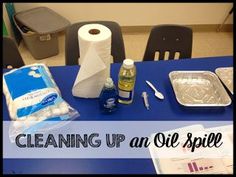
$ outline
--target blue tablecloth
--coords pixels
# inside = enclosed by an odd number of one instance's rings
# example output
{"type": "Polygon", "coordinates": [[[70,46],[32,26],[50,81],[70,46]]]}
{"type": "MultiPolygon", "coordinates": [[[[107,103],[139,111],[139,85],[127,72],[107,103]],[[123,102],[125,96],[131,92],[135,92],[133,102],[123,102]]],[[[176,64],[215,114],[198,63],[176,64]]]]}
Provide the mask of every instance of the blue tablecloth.
{"type": "MultiPolygon", "coordinates": [[[[170,120],[174,121],[183,120],[233,120],[233,105],[219,108],[189,108],[181,106],[177,101],[170,82],[168,74],[172,71],[177,70],[206,70],[214,72],[217,67],[224,67],[233,66],[233,56],[226,56],[224,57],[214,57],[194,59],[183,59],[178,61],[174,60],[170,61],[148,62],[136,62],[137,72],[134,100],[132,104],[128,105],[119,105],[119,110],[113,114],[109,115],[104,115],[100,113],[99,107],[97,99],[83,99],[73,97],[71,90],[80,66],[72,66],[50,67],[50,70],[58,86],[62,93],[63,98],[73,107],[79,111],[81,115],[77,120],[117,120],[123,121],[126,120],[170,120]],[[149,80],[164,94],[165,98],[163,101],[159,100],[154,96],[153,91],[149,88],[145,82],[145,80],[149,80]],[[142,91],[146,91],[149,96],[150,109],[148,112],[143,104],[143,101],[141,95],[142,91]]],[[[53,159],[33,159],[29,160],[25,159],[4,159],[3,168],[5,173],[90,173],[143,173],[145,174],[156,173],[151,159],[117,159],[113,160],[101,159],[95,159],[91,160],[85,159],[63,159],[59,160],[53,159]]],[[[117,85],[118,73],[121,64],[112,64],[111,71],[111,76],[117,85]]],[[[3,97],[3,120],[10,120],[5,101],[3,97]]]]}

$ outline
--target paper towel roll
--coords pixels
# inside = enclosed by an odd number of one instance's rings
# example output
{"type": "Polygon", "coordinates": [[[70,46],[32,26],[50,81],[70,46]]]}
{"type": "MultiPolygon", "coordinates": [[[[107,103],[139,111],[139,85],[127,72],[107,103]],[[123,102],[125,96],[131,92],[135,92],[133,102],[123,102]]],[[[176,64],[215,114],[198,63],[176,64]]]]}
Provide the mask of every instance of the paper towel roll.
{"type": "Polygon", "coordinates": [[[100,24],[88,24],[81,27],[78,31],[78,40],[80,49],[80,56],[79,63],[81,66],[76,78],[74,85],[72,89],[72,94],[75,96],[85,98],[95,98],[99,97],[99,95],[107,78],[110,77],[111,50],[111,33],[110,29],[100,24]]]}

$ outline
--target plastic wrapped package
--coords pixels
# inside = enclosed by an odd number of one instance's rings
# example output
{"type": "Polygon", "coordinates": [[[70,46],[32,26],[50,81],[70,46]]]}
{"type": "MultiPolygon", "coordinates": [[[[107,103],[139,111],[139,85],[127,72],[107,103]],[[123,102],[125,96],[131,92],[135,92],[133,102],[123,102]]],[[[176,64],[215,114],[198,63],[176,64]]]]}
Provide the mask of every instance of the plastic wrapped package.
{"type": "Polygon", "coordinates": [[[29,128],[37,123],[47,120],[52,120],[56,122],[66,120],[70,120],[79,116],[78,111],[74,109],[67,103],[62,99],[60,91],[52,77],[52,76],[48,68],[45,64],[34,64],[30,65],[24,66],[18,69],[14,69],[4,74],[3,75],[3,90],[6,100],[10,117],[14,122],[10,134],[12,134],[12,132],[16,132],[16,129],[29,128]]]}

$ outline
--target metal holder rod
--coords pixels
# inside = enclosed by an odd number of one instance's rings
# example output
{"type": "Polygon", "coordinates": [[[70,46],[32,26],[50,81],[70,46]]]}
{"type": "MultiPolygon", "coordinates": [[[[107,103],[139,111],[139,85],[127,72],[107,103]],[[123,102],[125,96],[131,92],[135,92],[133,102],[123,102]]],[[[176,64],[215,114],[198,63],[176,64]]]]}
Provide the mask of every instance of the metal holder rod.
{"type": "Polygon", "coordinates": [[[225,18],[222,24],[218,26],[220,27],[217,28],[217,32],[220,32],[223,26],[227,20],[229,16],[233,13],[233,6],[232,8],[228,14],[225,18]]]}

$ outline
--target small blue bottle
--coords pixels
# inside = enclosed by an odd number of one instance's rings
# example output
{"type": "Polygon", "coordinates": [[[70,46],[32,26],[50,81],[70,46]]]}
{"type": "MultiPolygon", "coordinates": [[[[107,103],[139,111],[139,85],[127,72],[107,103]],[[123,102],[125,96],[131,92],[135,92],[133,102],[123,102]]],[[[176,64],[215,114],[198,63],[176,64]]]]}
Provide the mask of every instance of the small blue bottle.
{"type": "Polygon", "coordinates": [[[99,102],[100,108],[103,113],[109,113],[113,112],[117,109],[118,99],[118,94],[115,86],[112,79],[108,77],[105,83],[103,88],[99,97],[99,102]]]}

